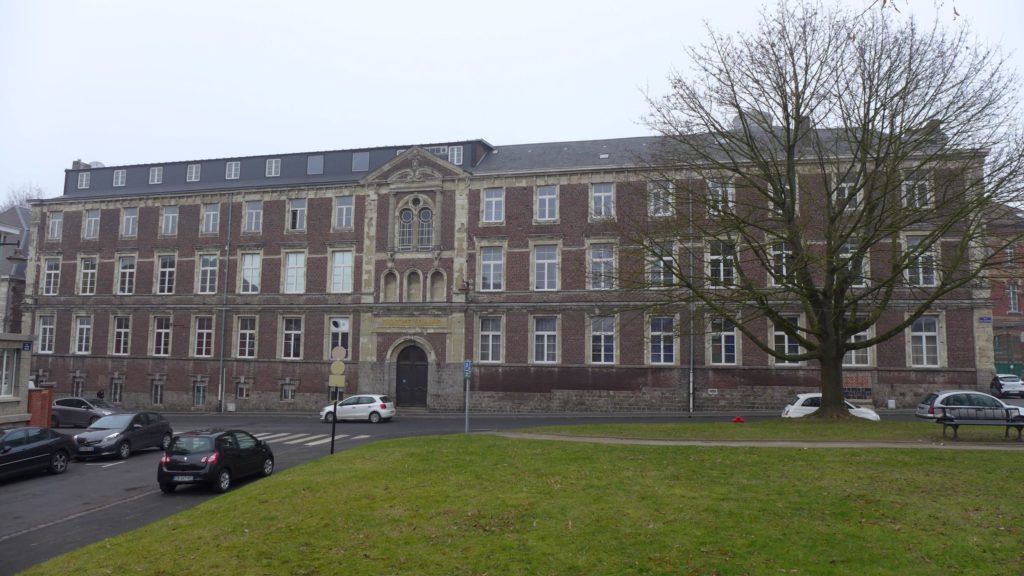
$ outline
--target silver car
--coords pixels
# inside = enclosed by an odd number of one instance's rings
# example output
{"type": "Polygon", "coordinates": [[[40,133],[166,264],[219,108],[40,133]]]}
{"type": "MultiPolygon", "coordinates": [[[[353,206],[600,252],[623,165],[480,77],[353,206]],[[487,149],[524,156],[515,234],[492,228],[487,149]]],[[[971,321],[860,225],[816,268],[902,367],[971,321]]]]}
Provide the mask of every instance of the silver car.
{"type": "Polygon", "coordinates": [[[54,401],[51,408],[51,427],[56,428],[66,425],[78,427],[84,427],[88,426],[100,418],[117,412],[116,408],[104,400],[99,398],[88,399],[80,397],[70,397],[68,398],[61,398],[54,401]]]}
{"type": "Polygon", "coordinates": [[[1019,416],[1024,408],[1007,404],[995,397],[985,393],[974,390],[941,390],[927,395],[916,408],[915,417],[934,420],[943,412],[936,407],[955,408],[1013,408],[1019,416]]]}
{"type": "Polygon", "coordinates": [[[335,404],[329,404],[320,411],[320,420],[324,422],[331,422],[335,420],[364,420],[374,423],[391,420],[396,414],[395,404],[387,395],[361,394],[347,397],[337,405],[337,414],[335,414],[335,404]]]}

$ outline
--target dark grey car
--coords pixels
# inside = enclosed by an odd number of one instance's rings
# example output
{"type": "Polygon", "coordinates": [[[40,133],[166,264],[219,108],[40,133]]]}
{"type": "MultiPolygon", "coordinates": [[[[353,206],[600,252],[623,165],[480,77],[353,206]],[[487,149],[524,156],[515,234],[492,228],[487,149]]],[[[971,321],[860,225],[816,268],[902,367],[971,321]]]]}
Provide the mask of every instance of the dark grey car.
{"type": "Polygon", "coordinates": [[[105,416],[96,421],[85,430],[74,437],[77,445],[77,455],[79,459],[98,456],[115,455],[124,460],[134,451],[152,447],[167,449],[174,434],[169,422],[160,414],[155,412],[136,412],[134,413],[121,413],[105,416]]]}
{"type": "Polygon", "coordinates": [[[52,404],[51,427],[56,428],[65,425],[84,427],[89,425],[97,419],[117,412],[116,408],[104,400],[99,398],[88,399],[80,397],[71,397],[56,399],[52,404]]]}

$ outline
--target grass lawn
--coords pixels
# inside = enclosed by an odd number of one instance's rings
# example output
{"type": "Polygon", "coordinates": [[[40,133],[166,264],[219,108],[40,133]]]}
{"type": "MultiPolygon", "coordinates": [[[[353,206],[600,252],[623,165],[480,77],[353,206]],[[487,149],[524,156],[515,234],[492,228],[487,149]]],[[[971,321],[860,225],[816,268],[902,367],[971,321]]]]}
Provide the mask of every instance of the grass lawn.
{"type": "Polygon", "coordinates": [[[383,441],[348,450],[234,489],[225,495],[144,528],[87,547],[35,567],[25,574],[212,574],[221,575],[302,574],[552,575],[927,574],[1021,574],[1024,570],[1024,496],[1018,485],[1024,473],[1024,453],[979,451],[677,447],[586,444],[462,435],[383,441]]]}

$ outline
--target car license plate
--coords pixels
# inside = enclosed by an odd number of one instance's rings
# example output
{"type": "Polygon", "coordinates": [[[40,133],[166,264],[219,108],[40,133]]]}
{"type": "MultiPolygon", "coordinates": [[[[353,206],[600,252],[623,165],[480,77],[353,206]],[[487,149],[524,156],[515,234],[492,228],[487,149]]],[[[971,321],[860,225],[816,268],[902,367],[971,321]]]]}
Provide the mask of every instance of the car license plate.
{"type": "Polygon", "coordinates": [[[175,475],[177,476],[173,476],[173,481],[178,482],[190,482],[194,480],[193,476],[187,475],[175,475]]]}
{"type": "Polygon", "coordinates": [[[91,452],[95,451],[95,447],[86,446],[82,446],[78,448],[79,453],[80,452],[91,452]]]}

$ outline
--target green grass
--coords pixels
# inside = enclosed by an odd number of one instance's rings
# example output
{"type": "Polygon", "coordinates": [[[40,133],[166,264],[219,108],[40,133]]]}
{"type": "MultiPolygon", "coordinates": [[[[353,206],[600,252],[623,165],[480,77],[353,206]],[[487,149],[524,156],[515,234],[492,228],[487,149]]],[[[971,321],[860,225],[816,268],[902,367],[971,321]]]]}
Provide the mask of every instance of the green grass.
{"type": "MultiPolygon", "coordinates": [[[[784,440],[807,441],[840,441],[851,440],[926,443],[930,444],[952,442],[952,429],[947,432],[949,438],[942,438],[942,426],[928,421],[885,421],[873,422],[861,419],[853,419],[824,422],[812,419],[776,419],[753,422],[735,423],[730,421],[716,422],[685,422],[658,424],[586,424],[582,425],[532,428],[524,431],[549,434],[649,439],[688,440],[784,440]]],[[[1007,443],[1004,428],[991,426],[961,426],[959,432],[960,442],[1007,443]]],[[[1010,430],[1010,437],[1015,442],[1017,432],[1010,430]]]]}
{"type": "Polygon", "coordinates": [[[1019,452],[916,450],[729,448],[584,444],[464,435],[383,441],[341,452],[247,485],[145,528],[94,544],[31,569],[26,574],[203,574],[232,575],[289,574],[561,575],[920,574],[1021,574],[1024,560],[1024,499],[1018,483],[1024,474],[1024,459],[1019,452]]]}

